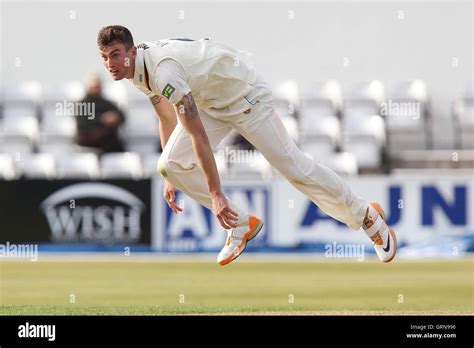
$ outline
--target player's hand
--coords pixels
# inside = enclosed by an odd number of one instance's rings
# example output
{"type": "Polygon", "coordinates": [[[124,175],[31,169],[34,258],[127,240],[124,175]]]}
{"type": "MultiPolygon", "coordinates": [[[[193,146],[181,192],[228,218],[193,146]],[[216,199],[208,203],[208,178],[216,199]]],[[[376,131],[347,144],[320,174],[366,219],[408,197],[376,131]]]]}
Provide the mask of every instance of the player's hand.
{"type": "Polygon", "coordinates": [[[175,201],[175,189],[173,185],[167,181],[165,181],[164,184],[164,188],[163,197],[164,199],[175,214],[176,214],[182,211],[183,209],[176,204],[175,201]]]}
{"type": "Polygon", "coordinates": [[[223,228],[226,229],[237,227],[238,215],[236,212],[231,209],[227,201],[227,200],[222,192],[214,195],[211,195],[212,199],[212,210],[218,219],[223,228]]]}

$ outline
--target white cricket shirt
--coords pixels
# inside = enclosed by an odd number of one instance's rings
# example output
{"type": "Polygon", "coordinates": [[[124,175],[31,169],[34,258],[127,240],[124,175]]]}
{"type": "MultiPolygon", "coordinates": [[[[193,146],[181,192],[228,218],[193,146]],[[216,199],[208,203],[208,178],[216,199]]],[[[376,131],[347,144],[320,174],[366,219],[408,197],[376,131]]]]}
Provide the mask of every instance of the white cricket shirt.
{"type": "Polygon", "coordinates": [[[199,110],[202,110],[213,117],[224,118],[238,115],[255,105],[258,99],[263,96],[267,97],[270,92],[265,89],[255,87],[257,83],[257,73],[251,55],[246,52],[236,50],[223,44],[204,39],[196,41],[185,39],[168,39],[151,42],[143,42],[137,46],[137,55],[135,63],[135,73],[132,82],[136,87],[149,96],[158,95],[165,97],[174,104],[178,103],[183,96],[191,92],[199,110]],[[146,84],[144,73],[145,64],[149,77],[149,90],[146,84]]]}

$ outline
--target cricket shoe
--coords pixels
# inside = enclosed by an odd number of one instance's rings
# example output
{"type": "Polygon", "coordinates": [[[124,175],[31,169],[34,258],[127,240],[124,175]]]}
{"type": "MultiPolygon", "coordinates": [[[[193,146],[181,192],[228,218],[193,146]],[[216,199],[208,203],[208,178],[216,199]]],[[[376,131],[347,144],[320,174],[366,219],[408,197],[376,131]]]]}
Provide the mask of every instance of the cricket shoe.
{"type": "Polygon", "coordinates": [[[263,222],[255,216],[250,216],[248,225],[244,226],[240,226],[229,230],[226,242],[223,248],[220,252],[217,258],[217,262],[222,266],[226,265],[236,259],[244,250],[248,241],[252,240],[255,236],[259,233],[263,226],[263,222]]]}
{"type": "Polygon", "coordinates": [[[368,212],[363,224],[363,229],[372,241],[377,255],[381,261],[387,263],[393,260],[395,256],[397,248],[397,240],[394,231],[389,227],[385,221],[385,215],[381,206],[376,202],[369,202],[369,207],[368,212]]]}

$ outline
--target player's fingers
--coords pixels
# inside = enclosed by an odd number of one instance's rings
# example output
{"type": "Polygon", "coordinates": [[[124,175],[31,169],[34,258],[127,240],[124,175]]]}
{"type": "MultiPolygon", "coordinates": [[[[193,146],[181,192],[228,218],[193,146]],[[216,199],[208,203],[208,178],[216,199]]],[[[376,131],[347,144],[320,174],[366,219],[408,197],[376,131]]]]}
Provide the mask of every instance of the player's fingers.
{"type": "Polygon", "coordinates": [[[173,212],[174,213],[176,214],[177,212],[176,207],[172,204],[174,203],[168,202],[168,205],[169,207],[173,212]]]}
{"type": "Polygon", "coordinates": [[[226,211],[222,211],[220,215],[225,223],[229,226],[233,228],[234,227],[236,227],[237,219],[235,218],[227,212],[226,211]]]}
{"type": "Polygon", "coordinates": [[[165,191],[163,197],[170,209],[175,213],[177,213],[176,208],[176,206],[173,201],[175,200],[170,197],[170,191],[165,191]]]}
{"type": "Polygon", "coordinates": [[[223,219],[227,225],[231,228],[233,228],[237,227],[237,221],[235,220],[223,219]]]}
{"type": "Polygon", "coordinates": [[[167,200],[166,201],[168,206],[174,213],[175,211],[175,210],[173,206],[172,207],[172,203],[167,200]]]}
{"type": "Polygon", "coordinates": [[[223,212],[222,212],[221,216],[226,220],[224,221],[231,222],[235,222],[237,221],[237,217],[236,217],[232,215],[231,214],[231,213],[225,211],[223,212]]]}
{"type": "Polygon", "coordinates": [[[238,218],[238,214],[233,210],[229,207],[226,207],[225,210],[227,212],[236,218],[238,218]]]}
{"type": "Polygon", "coordinates": [[[227,225],[223,219],[220,215],[216,215],[221,225],[224,229],[230,229],[231,227],[227,225]]]}
{"type": "Polygon", "coordinates": [[[220,224],[224,229],[226,228],[222,219],[219,215],[216,215],[217,219],[218,219],[220,224]]]}
{"type": "Polygon", "coordinates": [[[177,213],[182,211],[182,208],[178,206],[175,202],[169,202],[169,206],[170,206],[174,213],[177,213]]]}
{"type": "Polygon", "coordinates": [[[169,190],[169,198],[170,202],[174,202],[175,200],[175,194],[174,190],[169,190]]]}

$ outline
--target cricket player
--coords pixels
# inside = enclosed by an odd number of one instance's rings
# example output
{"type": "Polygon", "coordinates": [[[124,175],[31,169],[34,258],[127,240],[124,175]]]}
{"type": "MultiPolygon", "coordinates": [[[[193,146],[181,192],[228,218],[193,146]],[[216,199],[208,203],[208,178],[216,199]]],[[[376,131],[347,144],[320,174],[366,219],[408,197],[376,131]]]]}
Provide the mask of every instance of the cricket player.
{"type": "Polygon", "coordinates": [[[277,169],[294,187],[303,193],[324,212],[355,230],[363,229],[372,242],[379,259],[384,262],[389,262],[395,257],[397,241],[393,230],[387,225],[382,207],[375,202],[368,202],[355,195],[345,181],[328,168],[312,160],[301,151],[290,137],[273,106],[271,92],[257,71],[249,54],[210,40],[168,39],[141,43],[135,46],[131,32],[123,26],[114,25],[102,28],[98,34],[98,46],[105,67],[116,81],[126,78],[148,96],[159,118],[159,129],[163,150],[158,163],[158,170],[164,178],[164,199],[175,214],[183,210],[175,203],[175,187],[212,211],[227,232],[226,242],[216,260],[221,265],[227,265],[241,254],[249,241],[253,239],[264,226],[259,217],[238,206],[223,194],[213,152],[221,140],[234,128],[258,149],[273,167],[277,169]]]}

